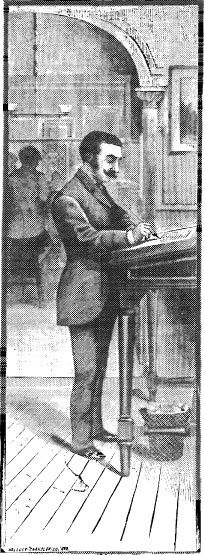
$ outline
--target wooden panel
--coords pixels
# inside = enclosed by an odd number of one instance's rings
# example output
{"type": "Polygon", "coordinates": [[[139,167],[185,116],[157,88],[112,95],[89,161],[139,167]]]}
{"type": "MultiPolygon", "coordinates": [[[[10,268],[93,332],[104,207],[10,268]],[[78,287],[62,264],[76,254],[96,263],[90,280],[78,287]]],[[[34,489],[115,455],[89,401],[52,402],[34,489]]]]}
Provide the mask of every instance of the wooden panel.
{"type": "Polygon", "coordinates": [[[195,317],[193,313],[193,309],[195,301],[193,292],[177,292],[170,294],[167,292],[160,295],[158,303],[158,340],[157,357],[158,373],[165,376],[195,376],[195,317]]]}
{"type": "MultiPolygon", "coordinates": [[[[34,80],[30,79],[28,84],[24,84],[20,75],[19,80],[20,86],[15,87],[9,86],[8,93],[8,102],[12,104],[12,103],[16,104],[16,112],[23,114],[31,114],[35,113],[36,109],[36,98],[35,85],[34,80]]],[[[18,136],[21,138],[21,135],[18,136]]]]}
{"type": "Polygon", "coordinates": [[[195,223],[196,225],[197,217],[196,211],[192,210],[183,210],[181,209],[179,210],[175,208],[174,210],[170,210],[167,208],[164,210],[159,210],[159,208],[156,212],[156,224],[158,227],[158,231],[160,227],[166,229],[172,228],[175,227],[187,227],[193,223],[195,223]]]}
{"type": "Polygon", "coordinates": [[[196,204],[197,180],[197,154],[193,152],[181,154],[171,155],[168,156],[168,189],[164,195],[164,204],[172,204],[191,205],[196,204]]]}
{"type": "MultiPolygon", "coordinates": [[[[24,117],[18,116],[20,117],[9,117],[9,140],[13,140],[18,141],[19,139],[29,141],[35,140],[39,138],[39,119],[33,117],[33,116],[28,117],[24,117]]],[[[18,95],[19,97],[19,90],[18,95]]],[[[29,112],[29,107],[28,110],[29,112]]]]}
{"type": "Polygon", "coordinates": [[[34,25],[34,13],[26,13],[22,14],[18,13],[10,13],[9,16],[8,35],[9,51],[9,75],[29,76],[27,77],[33,76],[34,53],[33,46],[35,38],[34,25]]]}
{"type": "Polygon", "coordinates": [[[9,74],[9,79],[8,99],[9,103],[17,104],[17,109],[18,113],[34,113],[36,104],[35,93],[35,78],[34,55],[35,34],[34,23],[34,14],[30,13],[21,14],[15,13],[9,15],[8,35],[9,51],[9,64],[8,68],[9,74]]]}
{"type": "MultiPolygon", "coordinates": [[[[165,377],[191,376],[195,377],[195,318],[193,313],[195,302],[193,291],[188,294],[185,292],[174,292],[170,294],[166,290],[159,293],[158,302],[157,353],[156,367],[158,375],[165,377]]],[[[140,360],[143,364],[143,368],[148,367],[148,359],[147,318],[145,298],[141,304],[140,327],[140,335],[141,353],[140,360]]]]}
{"type": "MultiPolygon", "coordinates": [[[[193,295],[186,300],[186,311],[189,315],[188,321],[182,323],[180,318],[182,309],[182,292],[177,299],[176,295],[169,297],[167,292],[159,302],[159,309],[160,315],[159,319],[158,340],[158,372],[164,375],[173,376],[179,376],[195,375],[195,340],[196,340],[194,327],[195,317],[192,311],[194,306],[193,295]],[[179,306],[181,307],[179,316],[179,306]]],[[[196,222],[196,212],[191,210],[187,211],[181,209],[173,211],[168,210],[157,212],[157,216],[158,226],[163,228],[176,227],[184,227],[196,222]]],[[[189,153],[184,156],[194,156],[194,153],[189,153]]],[[[183,174],[186,180],[188,173],[186,167],[186,174],[183,174]]],[[[196,191],[196,180],[192,186],[196,191]]],[[[183,198],[185,201],[185,186],[184,188],[183,198]]]]}
{"type": "Polygon", "coordinates": [[[196,152],[190,152],[169,154],[169,135],[164,131],[158,130],[157,143],[158,160],[157,169],[157,209],[161,206],[165,209],[172,208],[182,210],[182,207],[189,208],[196,207],[197,195],[197,168],[198,160],[196,152]]]}

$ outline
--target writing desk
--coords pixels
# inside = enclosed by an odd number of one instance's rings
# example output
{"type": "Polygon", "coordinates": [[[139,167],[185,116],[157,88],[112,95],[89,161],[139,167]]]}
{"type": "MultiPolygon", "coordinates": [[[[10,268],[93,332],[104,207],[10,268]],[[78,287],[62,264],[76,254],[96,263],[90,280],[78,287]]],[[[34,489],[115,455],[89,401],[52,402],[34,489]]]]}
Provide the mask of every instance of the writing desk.
{"type": "Polygon", "coordinates": [[[157,376],[156,359],[157,317],[157,298],[159,289],[166,288],[170,290],[196,289],[196,230],[191,230],[178,240],[171,237],[170,241],[155,240],[138,246],[115,251],[112,256],[111,263],[113,267],[120,300],[119,329],[119,384],[120,410],[118,426],[118,436],[121,459],[121,472],[122,476],[128,476],[130,471],[130,462],[133,437],[133,421],[131,413],[134,336],[134,327],[135,310],[143,296],[147,293],[147,318],[149,361],[148,382],[149,398],[153,400],[158,382],[162,379],[157,376]]]}

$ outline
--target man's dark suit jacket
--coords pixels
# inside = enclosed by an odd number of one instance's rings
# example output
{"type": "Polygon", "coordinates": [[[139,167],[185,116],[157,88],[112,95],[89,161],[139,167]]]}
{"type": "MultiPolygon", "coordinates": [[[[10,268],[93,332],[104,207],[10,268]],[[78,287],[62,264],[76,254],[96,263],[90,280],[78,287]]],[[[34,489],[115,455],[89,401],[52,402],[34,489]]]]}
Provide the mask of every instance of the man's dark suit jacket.
{"type": "Polygon", "coordinates": [[[58,324],[67,326],[84,324],[93,320],[100,314],[108,296],[111,292],[111,274],[108,262],[114,249],[127,247],[126,230],[131,227],[132,223],[127,213],[113,201],[106,191],[102,191],[90,177],[80,168],[75,175],[55,197],[52,206],[52,213],[55,224],[64,245],[67,257],[67,262],[60,280],[57,296],[57,318],[58,324]]]}

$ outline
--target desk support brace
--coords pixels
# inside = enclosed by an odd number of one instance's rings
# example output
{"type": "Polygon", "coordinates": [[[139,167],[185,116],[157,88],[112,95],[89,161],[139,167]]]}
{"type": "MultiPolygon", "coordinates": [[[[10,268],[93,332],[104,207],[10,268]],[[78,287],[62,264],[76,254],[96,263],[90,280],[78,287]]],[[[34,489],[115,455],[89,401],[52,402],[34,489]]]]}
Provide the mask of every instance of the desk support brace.
{"type": "Polygon", "coordinates": [[[120,449],[121,471],[122,476],[129,476],[130,470],[130,461],[133,436],[133,421],[131,417],[132,380],[133,364],[134,339],[135,325],[135,315],[134,312],[130,314],[119,314],[119,355],[120,397],[120,415],[118,425],[118,436],[120,449]]]}
{"type": "Polygon", "coordinates": [[[147,317],[148,339],[149,365],[147,376],[147,386],[149,393],[149,401],[155,401],[157,389],[157,341],[158,319],[158,290],[154,291],[150,290],[147,294],[147,317]]]}

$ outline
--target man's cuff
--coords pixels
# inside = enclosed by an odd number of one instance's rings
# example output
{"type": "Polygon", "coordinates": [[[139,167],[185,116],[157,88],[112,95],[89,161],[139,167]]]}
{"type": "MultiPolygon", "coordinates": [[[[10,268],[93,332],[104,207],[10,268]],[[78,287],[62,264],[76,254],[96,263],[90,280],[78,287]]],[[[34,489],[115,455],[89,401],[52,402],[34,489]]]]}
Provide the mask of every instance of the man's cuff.
{"type": "Polygon", "coordinates": [[[133,233],[132,229],[128,229],[130,230],[127,230],[126,234],[127,240],[129,244],[130,245],[134,245],[135,242],[133,233]]]}

